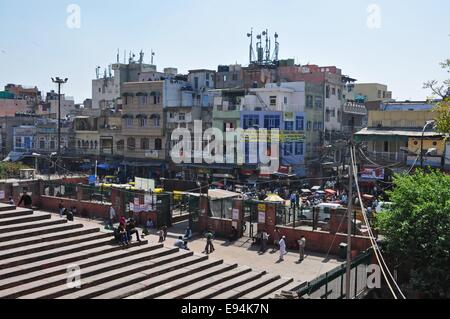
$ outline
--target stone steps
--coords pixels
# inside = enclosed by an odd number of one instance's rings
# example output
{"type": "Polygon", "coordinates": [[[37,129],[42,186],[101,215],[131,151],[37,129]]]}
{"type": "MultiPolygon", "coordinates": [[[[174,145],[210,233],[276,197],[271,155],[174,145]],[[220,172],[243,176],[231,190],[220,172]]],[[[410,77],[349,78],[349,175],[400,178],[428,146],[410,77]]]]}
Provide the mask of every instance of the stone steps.
{"type": "MultiPolygon", "coordinates": [[[[131,267],[135,264],[141,265],[144,261],[148,264],[150,260],[160,258],[177,251],[176,249],[172,250],[161,248],[148,251],[149,250],[141,250],[129,256],[121,258],[116,258],[106,261],[94,263],[96,264],[83,267],[77,264],[80,268],[82,277],[83,287],[87,286],[87,283],[97,277],[102,278],[108,278],[107,275],[121,274],[126,267],[131,267]]],[[[5,298],[18,298],[26,295],[52,293],[56,295],[65,291],[68,276],[66,271],[60,272],[57,275],[46,278],[44,281],[27,283],[17,286],[13,289],[13,293],[5,292],[5,298]]],[[[3,292],[0,292],[0,297],[3,297],[3,292]]]]}
{"type": "Polygon", "coordinates": [[[228,299],[237,299],[253,291],[270,284],[282,278],[278,275],[274,275],[266,274],[261,277],[261,278],[254,280],[230,290],[228,290],[220,294],[213,297],[213,299],[219,299],[223,300],[228,299]]]}
{"type": "Polygon", "coordinates": [[[222,274],[230,270],[237,268],[237,264],[223,264],[221,261],[218,265],[214,265],[213,267],[187,274],[181,278],[177,280],[173,280],[167,283],[157,287],[153,288],[142,293],[139,297],[146,299],[154,299],[160,296],[176,291],[181,288],[189,286],[197,282],[214,276],[220,274],[222,274]]]}
{"type": "Polygon", "coordinates": [[[25,238],[31,236],[35,236],[48,233],[61,231],[61,229],[52,227],[57,225],[68,224],[62,229],[65,230],[69,229],[80,228],[84,226],[80,224],[67,223],[67,220],[63,219],[51,219],[34,223],[33,222],[20,224],[21,225],[8,226],[0,227],[0,243],[8,240],[25,238]]]}
{"type": "MultiPolygon", "coordinates": [[[[67,273],[66,265],[58,265],[56,266],[34,271],[11,277],[0,280],[0,291],[6,289],[19,286],[28,283],[67,273]]],[[[148,253],[154,250],[162,248],[162,243],[157,245],[139,246],[132,247],[126,250],[119,250],[84,259],[77,264],[81,270],[89,267],[100,265],[107,262],[117,260],[142,253],[148,253]]]]}
{"type": "Polygon", "coordinates": [[[102,284],[98,287],[92,288],[82,294],[77,293],[77,298],[88,299],[86,298],[103,299],[122,299],[134,294],[141,295],[139,299],[143,299],[145,292],[149,289],[160,286],[177,279],[186,276],[186,272],[198,272],[213,267],[223,261],[209,261],[206,256],[200,256],[184,251],[182,253],[184,258],[167,263],[163,263],[157,266],[137,274],[133,274],[115,281],[102,284]]]}
{"type": "Polygon", "coordinates": [[[17,206],[8,204],[2,203],[0,203],[0,212],[9,211],[15,210],[17,208],[15,207],[17,206]]]}
{"type": "Polygon", "coordinates": [[[23,238],[24,239],[19,239],[8,241],[6,241],[0,245],[0,253],[3,251],[15,248],[17,248],[43,243],[51,242],[57,240],[69,238],[97,232],[99,232],[99,228],[81,228],[77,228],[59,232],[23,238]]]}
{"type": "Polygon", "coordinates": [[[261,299],[266,296],[269,296],[279,290],[291,283],[293,282],[293,278],[279,278],[271,283],[267,284],[260,288],[256,289],[254,289],[251,291],[238,297],[240,299],[249,299],[256,300],[261,299]]]}
{"type": "Polygon", "coordinates": [[[64,218],[44,212],[34,212],[29,209],[17,208],[13,205],[0,204],[0,299],[171,299],[234,299],[238,298],[247,299],[268,298],[277,291],[298,288],[300,284],[294,287],[291,279],[268,274],[264,271],[253,271],[250,267],[224,263],[224,260],[214,260],[205,255],[199,255],[173,247],[165,247],[161,244],[149,245],[145,239],[142,243],[135,242],[125,247],[119,245],[112,238],[112,232],[103,232],[100,227],[85,227],[79,222],[69,222],[64,218]],[[73,288],[67,282],[73,283],[67,270],[75,265],[81,272],[81,287],[73,288]]]}
{"type": "Polygon", "coordinates": [[[39,252],[33,253],[29,255],[9,258],[0,261],[0,269],[5,269],[15,267],[26,264],[47,259],[64,255],[68,255],[72,253],[79,252],[90,248],[94,248],[103,246],[108,245],[114,245],[114,240],[109,237],[98,240],[90,241],[85,243],[67,246],[67,247],[58,248],[43,252],[44,253],[39,252]]]}
{"type": "Polygon", "coordinates": [[[248,273],[251,272],[251,268],[246,266],[240,266],[236,268],[229,270],[225,272],[196,282],[188,286],[182,287],[173,292],[167,293],[163,295],[155,297],[157,299],[182,299],[186,298],[191,295],[198,293],[207,289],[214,286],[218,285],[227,281],[248,273]]]}
{"type": "Polygon", "coordinates": [[[209,288],[189,296],[184,299],[211,299],[225,292],[246,284],[253,281],[257,280],[267,274],[265,271],[252,271],[250,272],[235,278],[209,288]]]}
{"type": "Polygon", "coordinates": [[[49,214],[35,214],[28,216],[24,216],[12,217],[0,219],[0,226],[9,226],[11,225],[24,223],[38,221],[49,219],[51,219],[51,215],[49,214]]]}
{"type": "MultiPolygon", "coordinates": [[[[175,261],[183,265],[186,265],[194,261],[188,259],[194,254],[188,252],[178,253],[174,253],[174,249],[164,249],[166,251],[164,256],[157,258],[153,261],[149,260],[130,265],[125,267],[121,267],[119,270],[115,269],[110,271],[100,272],[92,276],[86,276],[83,271],[82,282],[82,286],[79,288],[68,288],[66,284],[65,285],[66,276],[63,277],[64,284],[49,289],[38,291],[38,292],[22,296],[18,299],[52,299],[60,297],[67,298],[64,296],[75,293],[77,297],[86,293],[85,289],[93,288],[95,291],[99,290],[104,291],[100,285],[120,281],[127,282],[133,278],[138,281],[142,280],[142,272],[152,272],[151,269],[160,266],[167,268],[169,263],[175,261]],[[167,251],[172,253],[167,255],[167,251]]],[[[90,290],[88,294],[92,294],[90,290]]]]}
{"type": "Polygon", "coordinates": [[[3,251],[0,252],[0,260],[5,260],[9,258],[23,256],[46,251],[63,247],[66,247],[105,238],[111,238],[113,234],[109,233],[103,233],[99,232],[99,229],[93,229],[93,231],[73,237],[69,237],[64,239],[59,239],[52,241],[24,246],[19,249],[15,248],[3,251]]]}
{"type": "Polygon", "coordinates": [[[275,295],[280,294],[281,294],[282,291],[294,291],[298,290],[305,285],[306,285],[306,282],[305,282],[294,281],[279,289],[275,292],[268,295],[262,297],[261,299],[271,299],[275,297],[275,295]]]}
{"type": "Polygon", "coordinates": [[[8,218],[17,217],[28,216],[33,215],[33,210],[24,208],[15,208],[14,210],[8,211],[0,211],[0,220],[8,218]]]}

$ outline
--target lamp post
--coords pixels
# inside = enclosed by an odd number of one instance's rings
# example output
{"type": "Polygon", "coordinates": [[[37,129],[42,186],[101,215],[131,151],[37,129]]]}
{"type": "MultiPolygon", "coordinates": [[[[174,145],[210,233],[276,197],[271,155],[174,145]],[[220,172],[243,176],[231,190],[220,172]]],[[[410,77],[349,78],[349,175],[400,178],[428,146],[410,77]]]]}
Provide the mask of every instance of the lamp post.
{"type": "MultiPolygon", "coordinates": [[[[68,78],[62,79],[58,77],[54,78],[52,78],[52,82],[57,84],[58,86],[58,133],[57,156],[56,163],[58,163],[61,155],[61,104],[61,88],[62,84],[64,84],[68,82],[68,78]]],[[[57,164],[55,170],[56,173],[57,168],[57,164]]]]}
{"type": "Polygon", "coordinates": [[[435,121],[433,120],[429,121],[427,121],[423,129],[422,134],[421,142],[420,153],[421,168],[423,168],[424,161],[423,152],[423,142],[426,129],[431,125],[435,124],[435,121]]]}

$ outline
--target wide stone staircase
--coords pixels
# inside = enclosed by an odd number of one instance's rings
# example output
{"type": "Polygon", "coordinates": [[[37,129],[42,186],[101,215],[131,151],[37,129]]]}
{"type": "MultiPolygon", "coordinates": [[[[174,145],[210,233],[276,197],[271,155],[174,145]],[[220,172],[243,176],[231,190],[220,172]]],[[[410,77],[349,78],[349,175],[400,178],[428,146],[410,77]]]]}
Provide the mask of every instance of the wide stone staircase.
{"type": "Polygon", "coordinates": [[[128,247],[122,247],[116,243],[111,232],[100,231],[100,227],[89,227],[77,222],[69,222],[59,216],[0,203],[0,298],[7,299],[203,299],[258,299],[273,298],[277,293],[298,289],[302,283],[293,280],[235,264],[227,264],[222,260],[212,259],[205,255],[201,255],[171,247],[165,247],[161,244],[150,244],[147,240],[140,243],[134,242],[128,247]],[[73,287],[73,269],[80,269],[80,287],[73,287]]]}

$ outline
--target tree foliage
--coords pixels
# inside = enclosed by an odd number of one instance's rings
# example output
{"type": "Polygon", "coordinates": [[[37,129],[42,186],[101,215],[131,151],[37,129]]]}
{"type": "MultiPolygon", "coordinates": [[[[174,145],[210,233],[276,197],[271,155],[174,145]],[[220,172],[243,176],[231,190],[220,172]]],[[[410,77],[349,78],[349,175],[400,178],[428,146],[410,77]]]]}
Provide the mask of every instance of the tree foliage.
{"type": "Polygon", "coordinates": [[[29,167],[21,163],[0,162],[0,179],[16,178],[20,176],[20,170],[29,168],[29,167]]]}
{"type": "MultiPolygon", "coordinates": [[[[424,84],[424,88],[430,89],[433,95],[433,98],[438,98],[443,99],[437,103],[433,111],[436,115],[436,127],[438,131],[443,133],[450,134],[450,78],[441,84],[437,81],[430,81],[424,84]]],[[[449,73],[450,73],[450,59],[448,59],[444,62],[440,63],[441,67],[449,73]]]]}
{"type": "Polygon", "coordinates": [[[407,274],[414,288],[430,297],[438,297],[447,296],[450,291],[450,176],[434,170],[429,173],[420,170],[412,175],[397,175],[394,179],[394,189],[388,193],[394,205],[378,215],[377,223],[381,233],[385,235],[385,247],[387,254],[398,262],[399,270],[407,274]]]}

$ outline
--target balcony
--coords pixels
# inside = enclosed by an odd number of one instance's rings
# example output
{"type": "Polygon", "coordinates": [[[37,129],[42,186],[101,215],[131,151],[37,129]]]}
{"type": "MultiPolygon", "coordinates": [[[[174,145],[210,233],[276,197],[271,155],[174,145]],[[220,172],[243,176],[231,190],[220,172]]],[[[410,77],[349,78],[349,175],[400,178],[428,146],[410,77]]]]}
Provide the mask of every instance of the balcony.
{"type": "Polygon", "coordinates": [[[361,104],[353,101],[349,101],[344,105],[343,110],[344,113],[357,115],[366,116],[368,113],[366,108],[364,104],[361,104]]]}
{"type": "Polygon", "coordinates": [[[395,162],[402,163],[400,162],[406,163],[408,157],[406,153],[404,152],[366,152],[366,156],[367,154],[371,160],[376,162],[379,161],[386,161],[395,162]]]}

